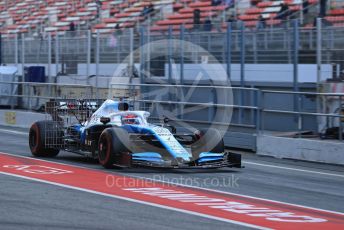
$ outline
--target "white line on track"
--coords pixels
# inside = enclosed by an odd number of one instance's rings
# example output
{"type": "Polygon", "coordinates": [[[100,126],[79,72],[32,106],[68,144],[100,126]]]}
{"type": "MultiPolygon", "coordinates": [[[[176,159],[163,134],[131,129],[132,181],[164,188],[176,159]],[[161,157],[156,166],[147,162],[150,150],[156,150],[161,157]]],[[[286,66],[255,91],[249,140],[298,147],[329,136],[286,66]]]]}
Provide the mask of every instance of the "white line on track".
{"type": "Polygon", "coordinates": [[[86,192],[98,195],[114,198],[123,200],[136,203],[147,205],[151,206],[170,210],[184,213],[201,217],[229,223],[247,227],[252,228],[264,230],[272,230],[269,228],[263,227],[256,225],[246,223],[227,219],[213,216],[196,212],[171,207],[148,202],[130,198],[114,195],[104,193],[72,186],[62,184],[28,177],[4,172],[0,172],[0,174],[17,177],[20,178],[34,181],[48,184],[62,187],[75,190],[86,192]]]}
{"type": "Polygon", "coordinates": [[[19,135],[23,135],[28,136],[28,132],[17,131],[13,130],[4,129],[0,129],[0,132],[11,134],[19,135]]]}
{"type": "Polygon", "coordinates": [[[131,175],[125,174],[121,175],[128,176],[139,179],[143,179],[162,183],[180,186],[207,191],[219,193],[228,195],[232,195],[242,197],[253,199],[257,200],[266,201],[279,204],[288,205],[314,210],[326,212],[336,214],[343,215],[344,217],[344,213],[322,209],[307,206],[301,205],[285,202],[273,200],[262,198],[245,195],[217,190],[201,187],[197,187],[195,186],[172,182],[162,180],[154,179],[146,177],[131,175]]]}
{"type": "MultiPolygon", "coordinates": [[[[234,193],[228,192],[212,189],[202,187],[198,187],[190,185],[183,184],[181,183],[177,183],[160,180],[145,177],[130,175],[123,174],[121,175],[129,176],[135,178],[142,179],[159,182],[174,185],[182,186],[201,190],[224,194],[231,195],[259,200],[271,202],[279,204],[290,205],[303,208],[320,211],[336,214],[343,215],[344,217],[344,213],[322,209],[301,205],[285,202],[273,200],[262,198],[245,195],[234,193]]],[[[45,160],[29,157],[23,156],[7,153],[0,152],[0,154],[3,154],[11,156],[25,158],[29,159],[33,159],[44,162],[54,163],[62,165],[71,166],[90,170],[94,170],[104,172],[104,170],[89,168],[82,166],[51,161],[45,160]]]]}
{"type": "MultiPolygon", "coordinates": [[[[274,165],[258,163],[246,160],[242,162],[249,165],[253,165],[267,167],[281,169],[294,171],[308,173],[313,174],[317,174],[322,175],[339,177],[344,178],[344,174],[338,174],[323,172],[319,171],[309,170],[297,168],[287,167],[274,165]]],[[[26,135],[27,137],[28,133],[26,132],[9,130],[7,129],[0,129],[0,132],[9,133],[13,134],[26,135]]]]}
{"type": "Polygon", "coordinates": [[[274,165],[258,163],[249,161],[243,161],[243,163],[248,164],[259,166],[261,166],[273,168],[288,170],[294,171],[303,172],[314,174],[318,174],[322,175],[331,176],[341,177],[344,178],[344,174],[337,174],[322,172],[318,171],[308,170],[296,168],[287,167],[274,165]]]}

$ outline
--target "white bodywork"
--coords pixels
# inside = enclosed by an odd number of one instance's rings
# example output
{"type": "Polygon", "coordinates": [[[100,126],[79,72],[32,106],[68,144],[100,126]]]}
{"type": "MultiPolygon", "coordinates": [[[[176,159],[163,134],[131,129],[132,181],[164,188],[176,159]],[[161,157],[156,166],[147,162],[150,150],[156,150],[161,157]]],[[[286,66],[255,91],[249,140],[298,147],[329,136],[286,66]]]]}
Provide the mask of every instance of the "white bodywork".
{"type": "Polygon", "coordinates": [[[147,120],[150,115],[150,113],[145,111],[119,111],[118,108],[118,102],[116,102],[112,100],[106,100],[97,111],[93,113],[89,120],[85,122],[84,127],[86,128],[95,125],[103,124],[99,121],[101,117],[106,117],[110,118],[110,123],[119,126],[123,125],[122,122],[122,117],[130,115],[134,115],[137,116],[138,120],[140,121],[139,125],[142,126],[148,126],[148,124],[147,120]]]}

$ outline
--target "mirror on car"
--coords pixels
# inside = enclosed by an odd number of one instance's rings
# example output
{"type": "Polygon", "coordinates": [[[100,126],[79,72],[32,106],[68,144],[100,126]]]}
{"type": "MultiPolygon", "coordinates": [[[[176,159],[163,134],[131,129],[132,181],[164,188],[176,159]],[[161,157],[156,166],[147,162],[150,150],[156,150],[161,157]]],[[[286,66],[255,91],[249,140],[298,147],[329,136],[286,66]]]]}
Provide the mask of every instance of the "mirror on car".
{"type": "Polygon", "coordinates": [[[104,124],[105,125],[111,121],[112,120],[108,117],[101,117],[100,120],[100,122],[104,124]]]}

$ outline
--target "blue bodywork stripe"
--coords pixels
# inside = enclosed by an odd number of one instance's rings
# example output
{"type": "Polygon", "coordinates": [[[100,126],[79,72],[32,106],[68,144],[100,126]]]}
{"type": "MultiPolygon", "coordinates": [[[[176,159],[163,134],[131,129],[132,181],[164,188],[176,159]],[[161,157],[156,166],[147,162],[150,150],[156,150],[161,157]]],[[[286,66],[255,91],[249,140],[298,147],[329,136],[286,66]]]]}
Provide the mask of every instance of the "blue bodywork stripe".
{"type": "Polygon", "coordinates": [[[142,153],[136,153],[132,154],[132,158],[133,160],[144,161],[149,161],[160,162],[164,162],[164,161],[159,153],[151,152],[146,152],[142,153]]]}

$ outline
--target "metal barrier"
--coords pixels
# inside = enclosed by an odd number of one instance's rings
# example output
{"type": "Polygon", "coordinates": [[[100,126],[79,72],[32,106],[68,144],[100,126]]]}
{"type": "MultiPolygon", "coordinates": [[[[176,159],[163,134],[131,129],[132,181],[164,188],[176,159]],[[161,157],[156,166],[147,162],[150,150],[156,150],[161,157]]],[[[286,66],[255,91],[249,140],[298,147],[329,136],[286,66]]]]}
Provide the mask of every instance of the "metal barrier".
{"type": "MultiPolygon", "coordinates": [[[[213,85],[190,85],[156,84],[131,84],[111,83],[108,98],[128,101],[134,109],[151,111],[153,119],[160,119],[165,115],[170,118],[175,122],[182,122],[204,126],[211,125],[236,127],[249,129],[252,134],[270,130],[264,125],[269,118],[268,115],[288,115],[290,119],[294,119],[297,128],[291,127],[291,130],[297,131],[299,139],[303,131],[308,130],[304,128],[305,118],[313,117],[317,123],[317,117],[324,117],[327,119],[337,119],[339,127],[339,140],[343,141],[343,127],[344,117],[342,105],[344,94],[334,93],[320,93],[261,90],[254,88],[236,87],[213,85]],[[303,102],[307,97],[318,101],[320,97],[329,97],[338,99],[339,107],[337,111],[329,113],[321,112],[317,111],[317,108],[309,109],[302,108],[303,102]],[[268,95],[285,95],[289,97],[289,107],[293,109],[288,109],[281,103],[280,108],[273,108],[269,102],[272,98],[284,98],[274,96],[269,99],[268,95]],[[239,99],[244,96],[246,99],[251,97],[254,100],[247,100],[252,104],[245,104],[239,99]],[[249,117],[251,122],[248,124],[239,119],[240,116],[249,117]],[[163,109],[161,114],[157,113],[159,106],[163,109]],[[229,115],[223,119],[222,115],[229,115]],[[215,114],[220,113],[220,117],[215,114]]],[[[11,95],[0,95],[2,97],[10,97],[15,99],[10,105],[14,107],[14,102],[20,98],[25,102],[26,99],[27,109],[32,109],[37,108],[32,104],[39,101],[42,104],[50,99],[61,98],[67,98],[80,99],[91,98],[95,96],[93,87],[89,85],[61,84],[45,83],[13,82],[0,82],[0,84],[10,84],[17,87],[21,86],[23,90],[11,95]],[[68,88],[72,90],[74,94],[68,94],[68,88]],[[81,94],[77,94],[75,89],[80,89],[81,94]],[[38,93],[38,88],[43,89],[38,93]]]]}
{"type": "Polygon", "coordinates": [[[231,126],[243,127],[256,129],[259,122],[258,105],[258,101],[255,99],[252,100],[250,105],[246,105],[240,100],[241,96],[238,97],[238,103],[234,102],[233,94],[245,94],[246,98],[250,94],[256,94],[256,99],[259,94],[259,90],[254,88],[236,87],[213,85],[195,85],[151,84],[131,84],[111,83],[109,95],[114,95],[111,91],[121,89],[121,90],[126,89],[128,93],[115,96],[111,96],[123,101],[124,95],[128,97],[126,100],[137,105],[138,109],[143,109],[147,110],[151,109],[151,105],[166,105],[170,113],[173,108],[171,105],[175,106],[179,106],[178,110],[179,114],[175,118],[175,120],[180,121],[182,120],[188,122],[208,124],[213,124],[231,126]],[[212,118],[216,111],[214,110],[229,109],[241,116],[246,112],[249,113],[252,119],[250,124],[243,123],[242,119],[239,119],[235,122],[218,122],[212,118]],[[184,113],[185,111],[185,107],[197,107],[200,111],[203,109],[208,109],[207,119],[202,120],[192,119],[187,119],[184,113]],[[152,96],[158,96],[160,100],[153,99],[152,96]],[[218,103],[222,100],[230,103],[218,103]],[[218,98],[219,95],[228,98],[218,98]],[[178,93],[177,99],[173,94],[178,93]],[[207,103],[201,100],[209,100],[207,103]],[[155,95],[155,89],[158,94],[160,95],[155,95]]]}
{"type": "Polygon", "coordinates": [[[11,98],[9,105],[13,109],[14,107],[18,107],[18,104],[21,104],[21,108],[25,108],[30,110],[39,108],[45,104],[45,102],[51,99],[64,98],[90,98],[94,97],[94,87],[90,85],[72,84],[41,83],[31,82],[6,82],[0,81],[0,85],[11,85],[11,94],[0,94],[0,97],[6,97],[11,98]],[[21,103],[17,100],[20,98],[21,99],[21,103]],[[32,104],[35,103],[35,106],[32,104]],[[32,100],[35,99],[35,101],[32,100]]]}
{"type": "MultiPolygon", "coordinates": [[[[303,118],[305,116],[310,116],[318,118],[319,117],[334,118],[338,118],[339,132],[339,140],[342,141],[343,139],[343,130],[344,114],[341,113],[344,109],[342,102],[344,97],[344,93],[339,94],[337,93],[322,93],[300,92],[280,91],[262,90],[261,92],[262,96],[262,100],[260,109],[261,115],[261,125],[260,130],[263,131],[265,130],[265,114],[271,113],[276,114],[282,114],[295,115],[295,119],[297,124],[298,137],[301,137],[301,132],[304,131],[303,126],[304,121],[303,118]],[[339,108],[337,113],[306,112],[302,110],[302,104],[303,96],[309,96],[314,97],[318,101],[320,96],[323,97],[334,97],[338,98],[339,104],[339,108]],[[293,104],[294,110],[288,110],[270,109],[265,107],[267,107],[265,103],[264,99],[267,94],[275,94],[289,95],[293,96],[293,104]]],[[[319,107],[319,103],[316,109],[320,108],[319,107]]]]}
{"type": "MultiPolygon", "coordinates": [[[[16,65],[19,69],[19,74],[23,74],[25,66],[36,65],[42,65],[46,67],[46,75],[51,79],[58,74],[97,75],[109,75],[113,73],[103,66],[122,63],[131,53],[144,44],[163,39],[177,39],[190,42],[205,49],[216,58],[219,63],[228,65],[228,76],[238,71],[245,81],[247,71],[263,71],[258,68],[251,68],[245,72],[245,68],[237,70],[231,69],[230,64],[236,63],[241,65],[250,64],[295,64],[312,64],[317,63],[319,68],[319,75],[330,75],[329,71],[321,68],[321,64],[334,64],[338,66],[337,76],[339,76],[344,62],[342,57],[344,41],[342,38],[344,33],[343,27],[334,27],[319,19],[316,27],[300,27],[299,20],[292,21],[284,21],[277,25],[267,25],[263,28],[251,27],[246,27],[239,21],[231,23],[225,23],[217,21],[213,23],[214,31],[187,29],[182,25],[178,31],[169,30],[159,33],[150,31],[150,26],[143,26],[138,29],[125,29],[109,34],[93,33],[86,31],[67,32],[63,35],[54,36],[49,33],[37,37],[27,34],[16,35],[2,39],[2,62],[8,65],[16,65]]],[[[181,50],[177,60],[184,64],[188,64],[188,60],[197,60],[197,63],[201,63],[201,58],[204,54],[198,50],[181,50]]],[[[133,63],[141,63],[150,57],[155,50],[145,49],[131,57],[133,63]]],[[[290,70],[290,75],[297,79],[297,74],[290,70]]],[[[149,64],[144,70],[151,72],[152,68],[149,64]]],[[[212,64],[213,60],[209,59],[207,63],[212,64]]],[[[150,60],[152,64],[157,60],[150,60]]],[[[166,48],[165,57],[168,53],[166,48]]]]}
{"type": "MultiPolygon", "coordinates": [[[[178,105],[180,111],[183,111],[185,106],[197,106],[208,109],[217,108],[227,108],[234,109],[233,113],[242,114],[248,111],[253,112],[254,116],[253,123],[249,125],[246,125],[240,122],[218,123],[210,117],[206,120],[200,121],[196,119],[183,119],[183,116],[179,119],[187,122],[209,124],[213,123],[221,125],[243,127],[256,129],[257,132],[266,130],[265,125],[267,114],[282,114],[292,116],[297,126],[296,130],[291,127],[291,130],[297,131],[299,137],[301,137],[301,133],[305,130],[303,126],[304,121],[304,117],[319,117],[334,118],[338,119],[339,129],[339,140],[343,140],[343,126],[344,116],[342,113],[342,99],[344,98],[344,94],[332,93],[322,93],[300,92],[261,90],[253,88],[217,86],[191,85],[177,85],[155,84],[133,84],[129,85],[116,83],[118,84],[111,84],[111,90],[126,87],[130,92],[126,95],[135,95],[127,100],[133,103],[138,103],[140,109],[150,109],[148,105],[178,105]],[[138,92],[134,93],[133,90],[137,90],[141,91],[146,87],[159,87],[159,89],[167,88],[178,89],[180,92],[182,88],[197,89],[214,89],[236,91],[240,92],[232,99],[230,104],[226,104],[216,103],[215,101],[207,103],[202,102],[174,100],[170,98],[164,100],[148,99],[143,99],[147,96],[138,92]],[[317,101],[319,97],[337,97],[339,102],[340,108],[336,113],[324,113],[318,112],[318,106],[312,111],[307,111],[302,109],[304,97],[311,97],[317,101]],[[288,95],[292,97],[291,103],[294,108],[293,110],[269,108],[267,104],[267,95],[270,94],[288,95]],[[241,105],[243,102],[234,103],[236,97],[240,98],[242,92],[255,92],[255,97],[254,104],[250,105],[241,105]]],[[[121,100],[123,98],[117,97],[121,100]]]]}

